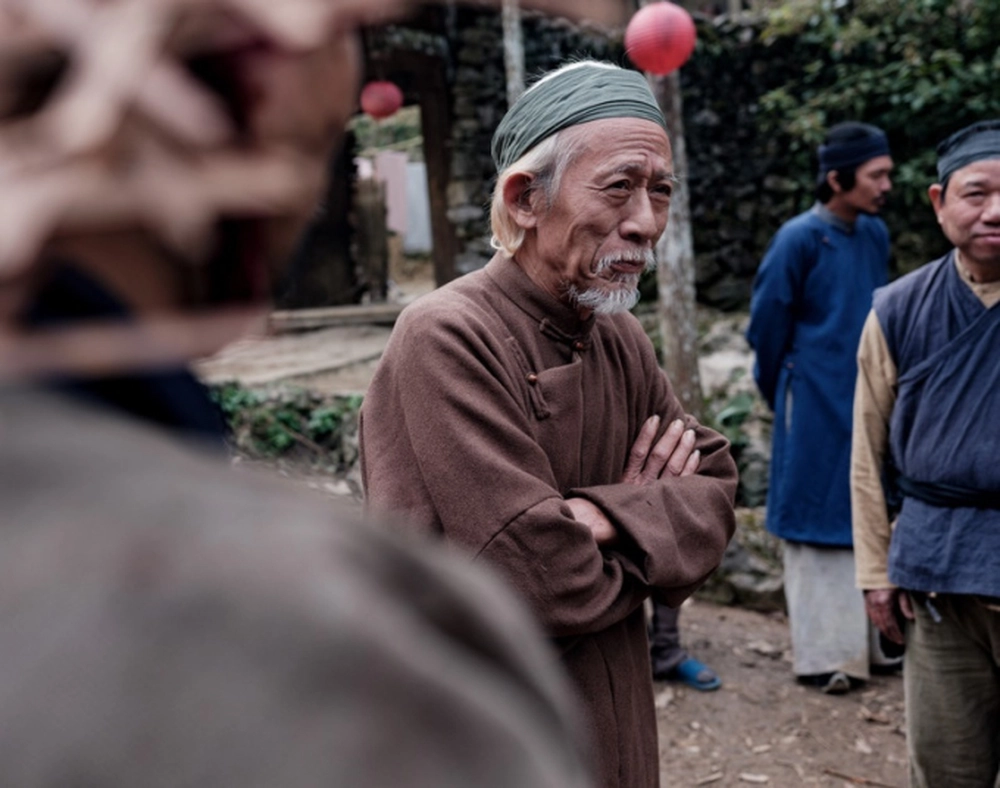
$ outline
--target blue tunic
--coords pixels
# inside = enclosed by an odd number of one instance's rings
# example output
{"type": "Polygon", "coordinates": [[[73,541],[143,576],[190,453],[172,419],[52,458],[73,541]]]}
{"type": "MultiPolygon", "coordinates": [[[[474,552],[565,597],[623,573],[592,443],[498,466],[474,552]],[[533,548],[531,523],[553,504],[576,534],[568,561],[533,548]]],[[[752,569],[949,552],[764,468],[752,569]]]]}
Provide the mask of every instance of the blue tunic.
{"type": "MultiPolygon", "coordinates": [[[[918,482],[949,485],[984,492],[1000,491],[1000,303],[988,310],[958,275],[952,252],[875,293],[874,308],[898,373],[897,397],[890,421],[889,444],[892,459],[899,473],[918,482]]],[[[1000,510],[957,506],[937,506],[906,496],[892,536],[889,554],[889,578],[895,585],[913,590],[1000,596],[1000,510]]]]}
{"type": "Polygon", "coordinates": [[[852,545],[849,476],[853,397],[857,369],[856,354],[862,328],[871,306],[872,292],[887,282],[889,236],[885,224],[875,216],[860,215],[852,228],[819,206],[785,223],[772,240],[755,278],[747,338],[756,353],[755,378],[759,388],[775,415],[767,512],[767,529],[783,539],[811,544],[846,547],[852,545]]]}

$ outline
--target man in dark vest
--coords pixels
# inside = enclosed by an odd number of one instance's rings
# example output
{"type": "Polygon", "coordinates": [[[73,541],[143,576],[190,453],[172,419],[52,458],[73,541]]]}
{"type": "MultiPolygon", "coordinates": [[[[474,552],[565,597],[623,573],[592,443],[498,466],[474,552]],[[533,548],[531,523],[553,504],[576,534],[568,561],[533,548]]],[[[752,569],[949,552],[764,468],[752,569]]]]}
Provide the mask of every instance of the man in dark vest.
{"type": "Polygon", "coordinates": [[[1000,779],[1000,461],[1000,251],[1000,120],[978,122],[952,135],[938,147],[938,182],[929,187],[929,196],[942,230],[955,247],[949,253],[877,291],[859,346],[852,458],[852,503],[858,586],[863,589],[868,615],[888,639],[906,645],[904,671],[908,744],[913,788],[992,788],[1000,779]]]}

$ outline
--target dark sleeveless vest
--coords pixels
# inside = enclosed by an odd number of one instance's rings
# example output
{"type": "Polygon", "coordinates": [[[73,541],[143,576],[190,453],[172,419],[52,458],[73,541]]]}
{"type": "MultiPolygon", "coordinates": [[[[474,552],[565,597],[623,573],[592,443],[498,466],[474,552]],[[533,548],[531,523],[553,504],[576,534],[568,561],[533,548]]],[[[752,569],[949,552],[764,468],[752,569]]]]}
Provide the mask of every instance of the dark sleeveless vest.
{"type": "Polygon", "coordinates": [[[958,275],[952,252],[876,292],[873,306],[898,371],[898,395],[890,422],[889,448],[898,486],[904,497],[889,551],[889,577],[895,585],[912,590],[1000,596],[1000,345],[1000,304],[988,310],[958,275]]]}

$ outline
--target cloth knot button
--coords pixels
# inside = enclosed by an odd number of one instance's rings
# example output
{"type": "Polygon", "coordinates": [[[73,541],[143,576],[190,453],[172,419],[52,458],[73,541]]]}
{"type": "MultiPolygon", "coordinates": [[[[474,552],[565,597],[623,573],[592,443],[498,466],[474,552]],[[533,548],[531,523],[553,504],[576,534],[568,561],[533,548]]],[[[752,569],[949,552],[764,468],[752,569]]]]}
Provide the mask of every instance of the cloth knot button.
{"type": "Polygon", "coordinates": [[[529,373],[526,377],[529,384],[534,385],[538,382],[538,378],[537,374],[533,373],[529,373]]]}

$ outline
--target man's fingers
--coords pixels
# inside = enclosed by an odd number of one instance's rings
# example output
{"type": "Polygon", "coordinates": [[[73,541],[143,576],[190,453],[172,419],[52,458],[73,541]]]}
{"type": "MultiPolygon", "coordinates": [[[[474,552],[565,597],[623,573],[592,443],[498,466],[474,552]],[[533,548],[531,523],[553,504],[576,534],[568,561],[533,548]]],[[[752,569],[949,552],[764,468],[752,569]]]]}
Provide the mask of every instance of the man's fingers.
{"type": "Polygon", "coordinates": [[[700,463],[700,451],[696,450],[692,452],[684,466],[679,476],[683,477],[696,474],[700,463]]]}
{"type": "Polygon", "coordinates": [[[909,595],[905,592],[900,592],[898,596],[898,600],[900,608],[904,616],[909,620],[915,620],[915,614],[913,608],[913,603],[909,595]]]}
{"type": "Polygon", "coordinates": [[[696,437],[694,430],[690,429],[685,430],[685,422],[679,418],[670,423],[660,438],[653,443],[660,421],[658,415],[649,418],[643,426],[631,450],[622,479],[624,483],[640,484],[649,483],[661,478],[665,473],[676,477],[692,475],[697,472],[700,461],[700,452],[695,451],[696,437]]]}
{"type": "Polygon", "coordinates": [[[878,630],[890,639],[896,642],[902,642],[898,628],[890,612],[885,605],[879,604],[869,604],[868,609],[869,617],[878,630]]]}
{"type": "Polygon", "coordinates": [[[672,452],[667,463],[667,468],[672,476],[681,476],[681,475],[694,451],[696,440],[694,429],[690,429],[683,432],[678,443],[672,452]]]}
{"type": "MultiPolygon", "coordinates": [[[[678,419],[673,421],[651,450],[641,474],[642,482],[651,482],[659,479],[667,468],[668,464],[675,455],[684,434],[684,422],[678,419]]],[[[683,461],[687,460],[686,454],[683,461]]],[[[682,462],[679,467],[684,467],[682,462]]]]}
{"type": "Polygon", "coordinates": [[[660,416],[654,415],[647,419],[642,428],[631,449],[622,479],[623,483],[638,484],[642,481],[640,477],[653,444],[660,421],[660,416]]]}
{"type": "Polygon", "coordinates": [[[904,636],[897,619],[896,613],[897,599],[900,595],[893,589],[878,589],[865,592],[865,605],[867,613],[875,626],[889,639],[901,645],[904,641],[904,636]]]}
{"type": "Polygon", "coordinates": [[[589,501],[581,498],[566,498],[565,503],[570,510],[575,520],[590,529],[592,535],[599,546],[606,546],[614,544],[617,540],[618,534],[614,526],[601,509],[589,501]]]}

